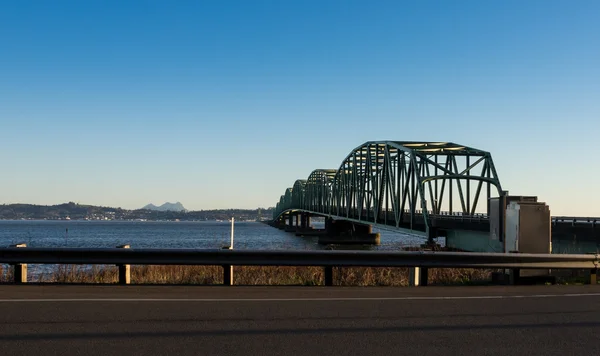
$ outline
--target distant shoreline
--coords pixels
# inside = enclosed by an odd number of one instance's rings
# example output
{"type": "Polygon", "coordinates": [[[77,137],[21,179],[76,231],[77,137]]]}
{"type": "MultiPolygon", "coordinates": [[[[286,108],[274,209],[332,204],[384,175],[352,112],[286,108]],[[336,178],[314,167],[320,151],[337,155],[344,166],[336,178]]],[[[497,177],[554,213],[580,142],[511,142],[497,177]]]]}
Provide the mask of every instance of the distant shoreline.
{"type": "Polygon", "coordinates": [[[191,211],[162,211],[145,209],[129,210],[118,208],[104,207],[89,205],[83,205],[71,202],[63,204],[48,206],[25,204],[0,205],[0,220],[39,220],[68,221],[72,220],[83,221],[227,221],[234,217],[236,221],[258,221],[269,219],[273,213],[273,208],[241,209],[226,209],[191,211]]]}
{"type": "MultiPolygon", "coordinates": [[[[0,219],[0,222],[62,222],[66,223],[75,222],[96,222],[100,223],[121,222],[163,222],[184,223],[188,222],[209,223],[217,223],[230,224],[230,221],[216,220],[127,220],[123,219],[103,220],[77,219],[13,219],[0,219]]],[[[267,221],[269,220],[240,220],[236,219],[234,223],[260,222],[267,221]]]]}

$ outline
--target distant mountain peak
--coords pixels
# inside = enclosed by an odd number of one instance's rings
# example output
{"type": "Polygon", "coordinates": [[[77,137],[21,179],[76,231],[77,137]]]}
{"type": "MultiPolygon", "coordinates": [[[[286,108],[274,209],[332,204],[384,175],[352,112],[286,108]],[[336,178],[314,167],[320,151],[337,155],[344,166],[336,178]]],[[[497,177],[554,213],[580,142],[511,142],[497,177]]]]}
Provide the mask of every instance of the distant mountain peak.
{"type": "Polygon", "coordinates": [[[143,207],[142,209],[150,210],[163,211],[176,211],[178,212],[183,211],[187,211],[181,203],[179,202],[173,203],[167,202],[159,206],[157,206],[151,203],[143,207]]]}

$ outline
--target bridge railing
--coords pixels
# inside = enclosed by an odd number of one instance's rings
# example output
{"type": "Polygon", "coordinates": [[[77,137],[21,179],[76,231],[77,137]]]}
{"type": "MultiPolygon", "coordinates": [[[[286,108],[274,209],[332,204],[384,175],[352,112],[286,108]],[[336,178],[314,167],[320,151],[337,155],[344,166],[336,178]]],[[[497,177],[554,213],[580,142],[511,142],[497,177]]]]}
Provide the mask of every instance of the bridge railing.
{"type": "Polygon", "coordinates": [[[597,269],[600,262],[598,255],[580,254],[549,254],[483,253],[424,251],[343,251],[251,250],[211,249],[206,250],[190,249],[143,249],[121,248],[25,248],[22,244],[17,247],[0,248],[0,264],[9,264],[14,266],[15,283],[27,283],[27,264],[46,264],[115,265],[119,266],[119,284],[128,284],[130,280],[129,269],[130,265],[212,265],[223,266],[224,284],[233,284],[233,266],[320,266],[324,268],[326,285],[333,285],[332,267],[410,267],[412,272],[410,276],[419,276],[412,279],[410,285],[427,285],[427,268],[489,268],[518,270],[523,269],[590,269],[591,282],[595,284],[597,269]]]}
{"type": "MultiPolygon", "coordinates": [[[[474,220],[483,221],[489,220],[489,216],[485,213],[465,214],[461,212],[454,212],[442,211],[438,213],[428,210],[428,215],[433,218],[440,219],[474,220]]],[[[553,224],[560,223],[583,224],[600,225],[600,217],[588,217],[566,216],[552,216],[551,220],[553,224]]],[[[391,209],[381,209],[382,214],[388,213],[389,215],[395,211],[391,209]]],[[[424,215],[422,210],[415,210],[414,214],[418,216],[424,215]]],[[[410,214],[410,210],[405,209],[403,213],[410,214]]],[[[370,212],[374,214],[373,210],[370,212]]],[[[364,212],[363,215],[367,215],[364,212]]]]}
{"type": "Polygon", "coordinates": [[[587,224],[595,226],[600,223],[600,218],[598,217],[576,217],[560,216],[556,216],[551,218],[553,224],[562,223],[567,223],[572,225],[579,224],[587,224]]]}

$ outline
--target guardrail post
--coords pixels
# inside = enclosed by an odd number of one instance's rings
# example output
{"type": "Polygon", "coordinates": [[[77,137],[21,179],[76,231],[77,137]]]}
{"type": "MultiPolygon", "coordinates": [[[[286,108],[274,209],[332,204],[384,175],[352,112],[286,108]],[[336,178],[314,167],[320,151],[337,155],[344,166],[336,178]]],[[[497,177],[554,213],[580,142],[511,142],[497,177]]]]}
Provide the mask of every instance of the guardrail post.
{"type": "Polygon", "coordinates": [[[520,274],[520,269],[516,268],[512,268],[514,269],[510,269],[509,274],[509,280],[511,285],[515,285],[519,284],[520,274]]]}
{"type": "Polygon", "coordinates": [[[333,267],[331,266],[324,266],[324,278],[325,286],[333,286],[333,267]]]}
{"type": "MultiPolygon", "coordinates": [[[[222,266],[223,270],[223,285],[227,286],[231,286],[234,285],[233,265],[224,265],[222,266]]],[[[233,248],[230,246],[225,246],[221,248],[230,250],[233,248]]]]}
{"type": "MultiPolygon", "coordinates": [[[[13,265],[13,269],[14,283],[17,284],[22,284],[27,283],[27,264],[22,264],[18,263],[13,265]]],[[[24,243],[20,243],[22,244],[16,244],[11,246],[11,247],[20,248],[25,248],[28,246],[24,243]]]]}
{"type": "MultiPolygon", "coordinates": [[[[125,285],[130,284],[131,278],[130,269],[130,265],[128,264],[119,264],[118,267],[118,283],[122,285],[125,285]]],[[[126,244],[127,245],[122,245],[116,247],[118,248],[130,249],[130,245],[126,244]]]]}
{"type": "Polygon", "coordinates": [[[590,270],[590,284],[595,285],[597,284],[597,273],[598,269],[596,268],[590,270]]]}
{"type": "Polygon", "coordinates": [[[413,267],[409,268],[409,286],[418,286],[420,285],[420,281],[421,269],[420,267],[413,267]]]}
{"type": "Polygon", "coordinates": [[[419,281],[419,285],[422,286],[427,286],[428,284],[428,268],[426,267],[422,267],[420,268],[419,281]]]}

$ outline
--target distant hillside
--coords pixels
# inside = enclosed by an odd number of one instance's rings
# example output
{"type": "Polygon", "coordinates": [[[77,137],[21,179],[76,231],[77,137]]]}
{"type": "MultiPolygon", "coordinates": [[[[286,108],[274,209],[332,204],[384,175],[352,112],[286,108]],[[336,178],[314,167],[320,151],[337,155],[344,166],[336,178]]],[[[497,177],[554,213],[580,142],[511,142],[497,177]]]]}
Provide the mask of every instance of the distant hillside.
{"type": "Polygon", "coordinates": [[[167,202],[160,206],[157,206],[153,204],[149,204],[143,207],[142,209],[144,209],[156,211],[169,211],[184,212],[188,210],[184,208],[184,207],[180,202],[172,203],[167,202]]]}
{"type": "MultiPolygon", "coordinates": [[[[196,221],[218,220],[225,221],[235,216],[236,221],[258,221],[271,218],[274,208],[242,209],[226,209],[191,211],[165,211],[144,209],[134,210],[78,204],[73,202],[63,204],[48,206],[25,204],[0,204],[0,220],[15,220],[28,219],[40,220],[44,219],[49,220],[141,220],[165,221],[169,220],[196,221]]],[[[179,208],[184,209],[180,204],[179,208]]]]}

